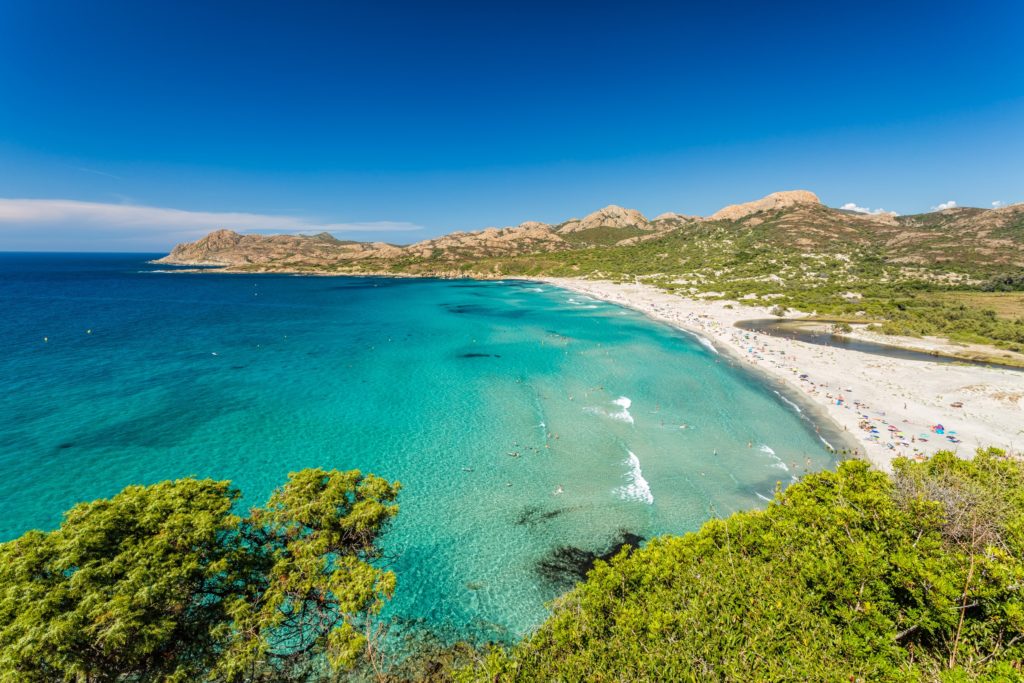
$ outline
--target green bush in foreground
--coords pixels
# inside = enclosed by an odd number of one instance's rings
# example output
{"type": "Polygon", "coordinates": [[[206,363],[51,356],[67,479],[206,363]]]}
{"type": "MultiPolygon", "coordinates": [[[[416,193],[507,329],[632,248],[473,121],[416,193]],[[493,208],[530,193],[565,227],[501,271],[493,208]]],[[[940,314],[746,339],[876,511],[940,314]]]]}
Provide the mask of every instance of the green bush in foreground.
{"type": "Polygon", "coordinates": [[[944,452],[923,465],[900,460],[892,478],[858,461],[844,462],[837,471],[811,475],[780,493],[767,509],[710,521],[698,533],[657,539],[640,550],[596,567],[585,582],[556,602],[553,615],[535,634],[510,650],[494,650],[476,671],[461,672],[465,679],[540,681],[705,681],[902,681],[1019,680],[1024,648],[1024,566],[1024,467],[993,448],[966,462],[944,452]]]}
{"type": "MultiPolygon", "coordinates": [[[[533,636],[508,649],[494,649],[472,669],[450,674],[465,680],[568,681],[910,681],[1023,680],[1024,642],[1024,465],[991,448],[968,462],[942,452],[925,464],[897,461],[893,477],[871,470],[861,461],[844,462],[837,471],[810,475],[779,494],[766,510],[735,514],[682,537],[665,537],[597,566],[585,582],[557,601],[552,615],[533,636]]],[[[394,589],[394,575],[374,566],[376,538],[396,512],[397,484],[357,472],[306,470],[293,475],[266,505],[241,518],[231,512],[240,494],[226,482],[188,479],[126,489],[112,498],[74,507],[56,532],[31,532],[0,547],[0,681],[308,681],[334,678],[324,667],[360,663],[379,680],[446,679],[449,664],[473,656],[464,649],[414,654],[409,665],[388,671],[374,647],[375,616],[394,589]]]]}
{"type": "Polygon", "coordinates": [[[127,488],[110,499],[81,504],[68,511],[59,529],[48,533],[34,531],[0,546],[0,681],[115,681],[280,680],[290,678],[315,655],[324,655],[332,665],[346,665],[367,650],[366,625],[394,589],[394,575],[372,566],[377,535],[398,510],[393,503],[399,486],[372,475],[314,469],[294,473],[266,504],[242,519],[231,511],[240,494],[226,482],[188,479],[127,488]]]}

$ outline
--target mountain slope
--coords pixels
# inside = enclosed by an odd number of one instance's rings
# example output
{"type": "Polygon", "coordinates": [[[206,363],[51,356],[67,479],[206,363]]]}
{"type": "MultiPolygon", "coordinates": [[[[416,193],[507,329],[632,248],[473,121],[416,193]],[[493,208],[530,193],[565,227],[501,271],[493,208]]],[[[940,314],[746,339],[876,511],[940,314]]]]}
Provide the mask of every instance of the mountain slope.
{"type": "MultiPolygon", "coordinates": [[[[1024,267],[1024,204],[990,210],[961,208],[911,216],[863,214],[823,206],[813,193],[800,190],[774,193],[756,201],[726,207],[705,218],[669,213],[648,221],[640,212],[612,205],[585,216],[555,225],[536,222],[472,232],[457,232],[402,247],[379,242],[366,243],[339,241],[328,235],[242,235],[221,229],[193,243],[181,244],[159,262],[186,265],[219,265],[233,268],[275,270],[322,268],[331,272],[387,271],[393,269],[414,274],[449,272],[454,264],[461,272],[483,274],[493,269],[493,259],[586,250],[660,243],[675,250],[687,242],[694,254],[779,251],[817,261],[824,254],[852,260],[864,258],[892,265],[947,269],[967,276],[1024,267]]],[[[691,262],[693,254],[678,254],[681,262],[691,262]]],[[[636,275],[650,270],[641,266],[636,275]]]]}

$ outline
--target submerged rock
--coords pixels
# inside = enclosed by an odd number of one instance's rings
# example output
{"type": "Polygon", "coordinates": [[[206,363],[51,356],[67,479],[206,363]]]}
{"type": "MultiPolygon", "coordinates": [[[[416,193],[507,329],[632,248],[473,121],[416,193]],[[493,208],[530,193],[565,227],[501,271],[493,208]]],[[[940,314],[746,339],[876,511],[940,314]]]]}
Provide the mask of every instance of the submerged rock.
{"type": "Polygon", "coordinates": [[[585,579],[598,560],[608,561],[625,548],[636,549],[646,538],[621,528],[610,544],[600,550],[595,551],[568,545],[556,547],[544,558],[537,563],[536,569],[543,580],[552,585],[562,588],[567,588],[585,579]]]}

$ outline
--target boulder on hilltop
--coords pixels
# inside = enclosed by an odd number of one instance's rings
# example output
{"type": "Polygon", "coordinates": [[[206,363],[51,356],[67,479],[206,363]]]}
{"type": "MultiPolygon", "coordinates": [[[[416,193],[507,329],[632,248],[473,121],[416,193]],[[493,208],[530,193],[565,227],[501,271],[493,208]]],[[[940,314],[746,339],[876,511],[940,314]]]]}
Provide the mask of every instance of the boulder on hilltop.
{"type": "Polygon", "coordinates": [[[707,218],[707,220],[730,220],[734,221],[749,215],[765,211],[775,211],[791,207],[800,204],[810,204],[817,205],[821,203],[819,199],[814,193],[804,190],[787,191],[775,192],[755,201],[724,207],[707,218]]]}
{"type": "Polygon", "coordinates": [[[621,228],[632,227],[644,229],[648,229],[649,223],[642,213],[634,209],[628,209],[615,205],[610,205],[588,215],[580,220],[573,219],[563,224],[558,228],[558,232],[566,233],[583,231],[599,227],[606,227],[621,228]]]}

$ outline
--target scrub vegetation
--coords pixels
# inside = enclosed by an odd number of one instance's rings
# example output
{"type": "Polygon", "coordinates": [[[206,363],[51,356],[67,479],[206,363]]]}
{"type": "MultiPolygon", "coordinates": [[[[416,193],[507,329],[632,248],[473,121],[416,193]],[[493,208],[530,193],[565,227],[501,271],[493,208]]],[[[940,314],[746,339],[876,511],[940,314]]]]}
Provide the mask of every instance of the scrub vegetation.
{"type": "Polygon", "coordinates": [[[891,477],[854,460],[781,489],[766,509],[708,521],[697,533],[656,538],[637,550],[627,538],[614,556],[587,558],[585,578],[552,605],[552,615],[534,634],[515,645],[484,650],[434,643],[409,656],[388,660],[378,648],[386,629],[378,614],[395,587],[395,576],[381,568],[374,541],[395,514],[398,485],[358,472],[307,470],[294,474],[266,505],[241,518],[232,512],[239,494],[228,483],[188,479],[126,489],[112,498],[75,506],[55,532],[32,532],[0,546],[0,681],[334,681],[338,680],[581,681],[719,680],[834,681],[1021,681],[1024,658],[1024,464],[990,448],[968,462],[943,451],[925,463],[897,460],[891,477]]]}

